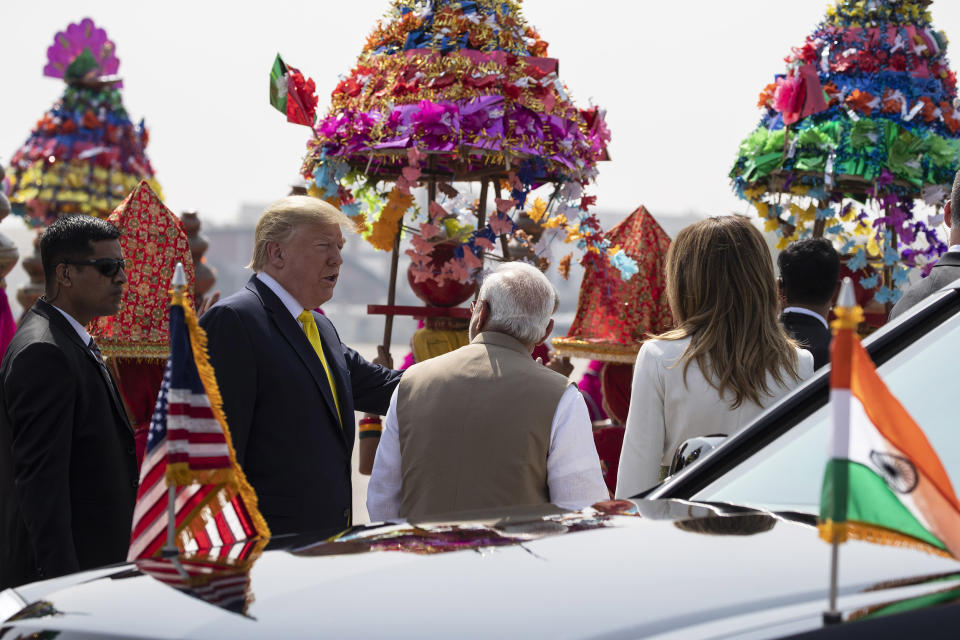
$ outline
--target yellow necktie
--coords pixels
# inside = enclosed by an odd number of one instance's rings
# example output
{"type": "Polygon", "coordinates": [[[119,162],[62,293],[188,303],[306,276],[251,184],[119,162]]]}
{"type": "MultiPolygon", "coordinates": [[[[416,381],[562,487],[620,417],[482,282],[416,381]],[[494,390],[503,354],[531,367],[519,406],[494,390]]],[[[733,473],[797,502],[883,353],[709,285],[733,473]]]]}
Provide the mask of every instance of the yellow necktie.
{"type": "Polygon", "coordinates": [[[304,309],[298,317],[305,331],[308,340],[318,356],[323,367],[333,396],[337,412],[337,416],[342,430],[342,419],[337,392],[332,375],[324,354],[318,329],[316,325],[314,317],[310,311],[304,309]]]}

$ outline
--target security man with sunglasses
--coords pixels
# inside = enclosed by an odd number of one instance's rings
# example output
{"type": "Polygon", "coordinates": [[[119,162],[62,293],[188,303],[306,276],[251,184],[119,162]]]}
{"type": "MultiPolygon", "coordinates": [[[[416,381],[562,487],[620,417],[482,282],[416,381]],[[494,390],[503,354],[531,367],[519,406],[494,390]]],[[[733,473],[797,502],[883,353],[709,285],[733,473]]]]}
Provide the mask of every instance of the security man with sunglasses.
{"type": "Polygon", "coordinates": [[[85,326],[96,317],[116,314],[126,277],[118,229],[104,221],[83,214],[59,218],[44,232],[39,245],[46,282],[45,295],[26,313],[0,364],[0,589],[125,560],[138,482],[134,437],[118,390],[85,326]]]}

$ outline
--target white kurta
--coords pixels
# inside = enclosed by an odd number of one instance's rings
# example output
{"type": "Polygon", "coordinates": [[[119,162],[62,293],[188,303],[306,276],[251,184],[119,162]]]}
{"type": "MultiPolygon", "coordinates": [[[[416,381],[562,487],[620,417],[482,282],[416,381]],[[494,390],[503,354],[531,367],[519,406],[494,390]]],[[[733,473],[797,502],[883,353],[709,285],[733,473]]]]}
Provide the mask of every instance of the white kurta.
{"type": "MultiPolygon", "coordinates": [[[[632,496],[657,484],[661,465],[669,465],[678,446],[689,438],[714,434],[733,435],[801,382],[788,380],[786,385],[778,385],[769,373],[767,381],[771,394],[763,399],[760,405],[748,400],[735,409],[731,408],[732,393],[723,397],[707,382],[695,361],[690,364],[684,385],[683,364],[677,364],[691,340],[687,338],[678,340],[647,340],[639,351],[634,369],[630,404],[619,465],[616,494],[618,498],[632,496]]],[[[813,373],[813,357],[807,350],[797,349],[800,380],[808,379],[813,373]]]]}
{"type": "MultiPolygon", "coordinates": [[[[547,481],[551,503],[562,508],[576,510],[609,498],[592,434],[590,418],[585,402],[576,386],[569,385],[561,397],[552,420],[550,444],[547,460],[547,481]]],[[[395,390],[391,399],[368,488],[366,505],[372,522],[398,519],[402,498],[401,459],[397,413],[397,391],[395,390]]],[[[503,455],[512,455],[508,450],[503,455]]]]}

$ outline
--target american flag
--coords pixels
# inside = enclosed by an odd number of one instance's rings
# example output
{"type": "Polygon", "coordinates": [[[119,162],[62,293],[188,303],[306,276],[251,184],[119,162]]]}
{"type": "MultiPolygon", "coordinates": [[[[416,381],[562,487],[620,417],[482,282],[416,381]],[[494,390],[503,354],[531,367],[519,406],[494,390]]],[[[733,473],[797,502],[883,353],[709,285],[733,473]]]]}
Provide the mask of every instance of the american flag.
{"type": "Polygon", "coordinates": [[[267,540],[257,539],[222,547],[217,552],[189,554],[167,558],[147,558],[136,561],[137,568],[143,573],[187,595],[232,612],[246,615],[249,606],[253,601],[253,594],[250,588],[250,571],[267,540]]]}
{"type": "Polygon", "coordinates": [[[219,390],[205,351],[206,337],[189,305],[178,301],[176,293],[170,309],[170,354],[149,430],[147,446],[142,466],[128,560],[155,556],[166,542],[168,517],[168,486],[176,486],[175,508],[176,545],[181,551],[196,552],[233,544],[239,541],[270,536],[266,524],[256,508],[256,497],[235,460],[225,419],[220,408],[219,390]]]}

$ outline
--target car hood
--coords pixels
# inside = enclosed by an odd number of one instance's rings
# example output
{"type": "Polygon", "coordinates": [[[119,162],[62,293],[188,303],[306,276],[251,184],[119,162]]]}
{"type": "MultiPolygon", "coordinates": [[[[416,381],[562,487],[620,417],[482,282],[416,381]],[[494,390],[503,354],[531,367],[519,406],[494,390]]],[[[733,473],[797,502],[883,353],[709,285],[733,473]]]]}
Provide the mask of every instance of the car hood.
{"type": "MultiPolygon", "coordinates": [[[[104,576],[104,570],[77,574],[70,583],[59,580],[40,598],[38,585],[17,589],[36,597],[36,602],[3,624],[25,634],[59,630],[61,638],[103,637],[186,638],[445,636],[473,637],[532,636],[623,638],[661,634],[706,637],[749,634],[768,637],[817,627],[826,603],[831,551],[812,525],[793,518],[671,500],[604,503],[580,512],[498,519],[359,527],[326,540],[293,541],[283,549],[263,549],[256,543],[232,547],[212,556],[189,556],[124,565],[104,576]]],[[[902,607],[917,599],[960,590],[960,574],[954,561],[914,550],[851,542],[840,547],[840,604],[849,619],[877,615],[890,602],[902,607]]]]}

